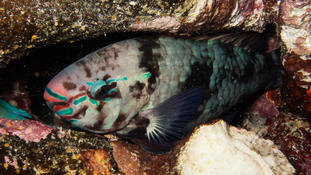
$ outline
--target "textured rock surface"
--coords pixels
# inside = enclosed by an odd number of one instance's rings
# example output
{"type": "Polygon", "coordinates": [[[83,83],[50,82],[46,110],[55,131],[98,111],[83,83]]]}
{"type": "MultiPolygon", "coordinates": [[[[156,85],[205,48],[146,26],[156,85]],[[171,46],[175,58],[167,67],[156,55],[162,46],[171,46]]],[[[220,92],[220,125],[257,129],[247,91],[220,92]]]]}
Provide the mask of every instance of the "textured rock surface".
{"type": "Polygon", "coordinates": [[[73,41],[101,35],[110,32],[123,31],[127,31],[129,24],[134,22],[141,18],[146,20],[156,15],[168,15],[183,2],[177,1],[175,6],[173,1],[169,2],[163,1],[139,1],[141,2],[119,0],[115,1],[106,0],[100,1],[64,1],[60,0],[54,1],[45,1],[27,0],[23,1],[15,0],[10,1],[0,1],[0,16],[1,20],[0,27],[0,63],[8,62],[12,58],[16,58],[24,54],[25,51],[40,46],[67,40],[73,41]]]}
{"type": "Polygon", "coordinates": [[[263,135],[264,138],[273,140],[280,150],[287,156],[289,160],[296,169],[297,170],[297,174],[302,175],[307,175],[311,174],[311,128],[310,124],[307,120],[297,116],[287,113],[283,113],[273,118],[269,118],[265,124],[265,128],[268,134],[263,135]]]}
{"type": "Polygon", "coordinates": [[[9,134],[17,136],[22,139],[26,141],[40,142],[41,139],[45,139],[47,136],[54,129],[38,121],[25,120],[19,121],[21,120],[11,120],[0,118],[0,134],[5,135],[5,134],[9,134]]]}
{"type": "Polygon", "coordinates": [[[286,106],[293,112],[304,116],[310,118],[311,112],[311,57],[306,60],[301,59],[301,56],[295,55],[290,53],[285,59],[284,67],[286,72],[284,80],[284,85],[281,90],[282,94],[282,98],[285,103],[286,101],[286,106]]]}
{"type": "MultiPolygon", "coordinates": [[[[25,89],[25,80],[21,79],[20,80],[8,82],[5,82],[5,86],[1,86],[0,89],[0,95],[1,99],[20,109],[27,111],[29,113],[31,113],[30,101],[29,96],[25,89]]],[[[3,78],[0,78],[0,82],[1,84],[1,79],[3,78]]]]}
{"type": "MultiPolygon", "coordinates": [[[[95,155],[100,154],[100,150],[103,150],[110,151],[110,146],[106,139],[100,138],[83,133],[75,132],[67,130],[58,130],[54,131],[44,139],[42,139],[38,142],[26,141],[10,134],[0,135],[0,174],[4,174],[8,175],[12,174],[86,174],[91,170],[84,165],[83,160],[95,160],[90,149],[94,149],[99,150],[95,155]],[[88,151],[88,154],[84,153],[88,151]]],[[[110,156],[105,159],[110,161],[112,166],[109,170],[105,169],[107,172],[114,173],[119,173],[115,163],[114,164],[110,156]]],[[[97,167],[96,170],[103,169],[105,167],[97,167]]],[[[99,156],[95,157],[96,160],[101,160],[99,156]]],[[[92,161],[90,161],[90,165],[94,165],[92,161]]],[[[27,133],[30,135],[35,133],[27,133]]]]}
{"type": "Polygon", "coordinates": [[[273,117],[267,118],[261,117],[257,115],[249,115],[247,119],[244,122],[244,126],[250,130],[255,132],[259,135],[267,139],[272,139],[277,146],[288,158],[288,159],[295,168],[298,175],[309,175],[311,172],[311,126],[309,122],[304,118],[290,114],[291,113],[281,112],[280,114],[273,117]]]}
{"type": "Polygon", "coordinates": [[[280,17],[283,23],[280,26],[281,30],[280,32],[281,38],[289,52],[293,51],[296,55],[311,55],[311,0],[296,1],[288,0],[282,0],[280,6],[280,17]]]}
{"type": "Polygon", "coordinates": [[[272,140],[283,153],[287,156],[290,163],[294,166],[296,170],[296,174],[301,175],[309,175],[311,172],[311,145],[311,127],[310,123],[307,119],[302,117],[298,115],[294,115],[284,111],[284,107],[280,102],[280,98],[278,90],[274,90],[276,91],[271,91],[262,96],[256,103],[254,103],[249,114],[247,114],[243,121],[242,127],[247,129],[253,131],[264,138],[272,140]],[[274,104],[272,108],[261,107],[268,102],[274,104]],[[264,112],[261,111],[264,109],[269,109],[264,112]],[[276,110],[280,112],[276,114],[274,111],[276,110]],[[267,99],[263,99],[264,96],[267,99]],[[263,104],[262,101],[266,101],[263,104]]]}
{"type": "Polygon", "coordinates": [[[171,175],[176,173],[174,167],[176,163],[176,156],[179,150],[182,143],[178,145],[171,151],[162,155],[153,154],[144,150],[137,145],[135,145],[122,141],[112,142],[113,150],[113,156],[119,167],[125,175],[164,175],[171,175]]]}
{"type": "Polygon", "coordinates": [[[283,0],[280,5],[280,18],[281,22],[280,29],[280,35],[283,42],[286,47],[286,52],[283,64],[285,68],[286,72],[285,85],[282,90],[283,100],[287,103],[287,107],[289,107],[293,112],[301,114],[310,118],[311,112],[311,66],[311,0],[299,1],[283,0]]]}
{"type": "Polygon", "coordinates": [[[262,31],[266,22],[270,22],[277,17],[277,1],[272,1],[254,0],[250,1],[244,0],[213,1],[203,0],[191,0],[149,1],[126,1],[122,0],[112,1],[108,0],[100,1],[63,1],[59,0],[55,1],[44,1],[28,0],[22,1],[16,0],[0,2],[0,18],[2,19],[0,25],[0,62],[3,66],[8,63],[10,59],[14,59],[19,57],[28,52],[33,48],[37,48],[41,46],[56,43],[62,41],[74,41],[97,36],[112,32],[125,31],[166,31],[175,33],[177,32],[187,34],[202,31],[200,32],[215,31],[220,29],[239,28],[247,30],[262,31]]]}
{"type": "Polygon", "coordinates": [[[88,149],[81,152],[81,157],[84,168],[85,171],[90,175],[110,175],[112,174],[111,169],[112,169],[111,158],[109,154],[106,150],[99,149],[99,150],[92,149],[88,149]]]}
{"type": "Polygon", "coordinates": [[[210,32],[222,29],[239,28],[246,30],[257,31],[263,31],[265,24],[273,21],[277,15],[277,1],[269,1],[255,0],[251,1],[243,0],[211,1],[205,0],[186,0],[183,5],[178,7],[171,16],[161,17],[157,17],[151,21],[143,22],[139,21],[130,25],[130,28],[138,30],[159,31],[165,31],[169,29],[170,32],[180,32],[189,34],[195,32],[210,32]]]}
{"type": "Polygon", "coordinates": [[[177,166],[178,171],[182,174],[188,175],[189,174],[217,174],[221,175],[226,174],[256,174],[260,175],[269,174],[294,174],[295,170],[280,150],[279,151],[272,141],[260,138],[252,132],[246,131],[247,130],[227,126],[225,122],[219,121],[213,124],[200,126],[192,135],[179,154],[177,166]]]}

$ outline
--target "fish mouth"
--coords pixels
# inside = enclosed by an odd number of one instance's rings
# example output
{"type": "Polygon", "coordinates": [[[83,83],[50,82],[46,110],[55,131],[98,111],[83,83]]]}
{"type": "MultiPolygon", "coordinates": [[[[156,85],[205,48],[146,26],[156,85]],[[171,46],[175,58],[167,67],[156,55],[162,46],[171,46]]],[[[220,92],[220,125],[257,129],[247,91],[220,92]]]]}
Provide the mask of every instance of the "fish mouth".
{"type": "Polygon", "coordinates": [[[68,101],[67,97],[59,93],[52,90],[51,88],[47,87],[46,88],[44,94],[44,99],[45,97],[46,101],[55,102],[66,102],[68,101]]]}
{"type": "Polygon", "coordinates": [[[47,101],[48,107],[53,111],[58,114],[58,115],[67,119],[69,119],[73,118],[74,112],[74,108],[70,106],[71,105],[65,102],[53,102],[47,101]]]}
{"type": "Polygon", "coordinates": [[[63,95],[54,91],[48,87],[46,87],[44,94],[44,99],[45,99],[48,106],[51,110],[55,112],[59,115],[63,117],[68,118],[72,117],[74,113],[74,108],[70,106],[70,104],[66,96],[63,95]]]}

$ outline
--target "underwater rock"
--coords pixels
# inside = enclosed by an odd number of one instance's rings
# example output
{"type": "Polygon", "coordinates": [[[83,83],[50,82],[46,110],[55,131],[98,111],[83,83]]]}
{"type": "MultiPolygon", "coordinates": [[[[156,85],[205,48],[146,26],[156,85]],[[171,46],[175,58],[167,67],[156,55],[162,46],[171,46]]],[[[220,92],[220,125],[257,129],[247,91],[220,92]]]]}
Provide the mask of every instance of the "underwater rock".
{"type": "Polygon", "coordinates": [[[100,150],[90,149],[81,152],[81,157],[84,168],[85,171],[90,175],[110,175],[112,174],[110,170],[112,168],[111,161],[110,163],[111,158],[108,153],[107,151],[99,149],[100,150]]]}
{"type": "Polygon", "coordinates": [[[259,118],[263,117],[256,115],[249,115],[247,119],[244,121],[243,126],[250,130],[255,132],[264,138],[267,139],[273,140],[277,146],[288,158],[288,159],[295,168],[296,170],[296,174],[301,175],[310,174],[311,172],[311,126],[307,119],[301,117],[296,115],[291,114],[287,112],[280,112],[280,114],[273,117],[267,118],[264,119],[264,122],[257,122],[259,118]],[[256,125],[258,127],[252,127],[256,125]]]}
{"type": "Polygon", "coordinates": [[[286,76],[284,84],[282,91],[282,96],[283,100],[287,103],[287,107],[289,107],[294,113],[298,113],[310,118],[311,112],[311,41],[311,0],[299,1],[283,0],[285,1],[281,1],[280,8],[280,18],[281,22],[280,29],[280,36],[283,42],[286,47],[283,64],[286,71],[286,76]]]}
{"type": "Polygon", "coordinates": [[[0,18],[2,19],[0,25],[0,64],[8,63],[11,59],[15,59],[27,53],[33,48],[37,48],[43,45],[48,45],[63,41],[68,41],[70,42],[83,39],[95,37],[106,33],[122,31],[128,31],[129,24],[133,23],[139,19],[144,20],[151,19],[155,16],[167,16],[184,2],[150,1],[131,1],[121,0],[111,1],[107,0],[99,1],[64,1],[60,0],[44,2],[33,0],[19,1],[21,0],[13,0],[11,1],[4,1],[0,2],[0,18]]]}
{"type": "Polygon", "coordinates": [[[282,40],[289,52],[293,52],[298,55],[311,55],[311,0],[296,1],[288,0],[283,0],[280,4],[280,18],[282,22],[280,26],[280,35],[282,40]]]}
{"type": "MultiPolygon", "coordinates": [[[[186,138],[176,144],[176,146],[170,152],[159,155],[153,154],[144,150],[137,145],[129,143],[125,141],[113,141],[113,155],[115,160],[123,173],[127,175],[142,174],[160,175],[181,174],[200,174],[200,172],[196,172],[197,168],[203,165],[199,170],[202,174],[207,174],[214,169],[210,168],[211,167],[223,166],[227,168],[218,168],[221,170],[227,171],[231,173],[235,170],[237,170],[238,174],[254,174],[256,170],[262,174],[271,174],[272,172],[276,174],[294,174],[295,170],[280,150],[279,151],[272,141],[260,138],[252,132],[247,131],[244,129],[227,126],[223,121],[219,121],[210,125],[203,125],[200,127],[202,132],[198,133],[200,129],[196,129],[190,138],[186,138]],[[207,135],[216,138],[216,141],[212,141],[204,144],[204,140],[207,135]],[[233,161],[236,165],[240,164],[242,168],[232,169],[228,169],[228,167],[234,167],[233,161]],[[212,159],[207,163],[200,162],[199,156],[204,160],[212,159]],[[234,152],[226,154],[223,153],[226,149],[234,152]],[[196,137],[199,144],[193,144],[196,137]],[[190,172],[185,172],[187,168],[191,168],[190,172]],[[238,154],[237,149],[243,150],[238,154]],[[220,150],[218,155],[213,154],[220,150]],[[223,144],[225,148],[219,146],[223,144]],[[242,156],[242,161],[238,162],[242,156]],[[244,167],[250,167],[249,169],[245,169],[244,167]]],[[[217,174],[215,171],[209,174],[217,174]]],[[[225,172],[218,172],[221,174],[225,174],[225,172]]]]}
{"type": "Polygon", "coordinates": [[[4,135],[7,134],[15,135],[26,141],[38,142],[42,139],[46,139],[47,135],[54,129],[38,121],[30,120],[13,120],[5,119],[0,117],[0,134],[4,135]]]}
{"type": "Polygon", "coordinates": [[[124,141],[112,141],[113,151],[113,156],[118,165],[122,172],[126,175],[141,175],[145,174],[150,175],[170,175],[176,173],[174,168],[176,161],[176,156],[180,148],[181,144],[177,145],[174,149],[167,153],[160,155],[154,154],[146,151],[137,145],[131,144],[124,141]]]}
{"type": "Polygon", "coordinates": [[[269,99],[269,96],[274,93],[279,93],[279,89],[271,91],[270,91],[262,95],[257,99],[256,100],[252,105],[248,111],[253,114],[256,114],[266,118],[273,117],[279,114],[279,112],[277,108],[278,106],[277,102],[272,101],[274,100],[269,99]]]}
{"type": "MultiPolygon", "coordinates": [[[[280,99],[280,93],[278,89],[276,90],[270,91],[261,97],[266,99],[260,99],[254,103],[251,108],[256,110],[250,110],[248,113],[244,114],[245,118],[244,118],[242,123],[242,127],[254,132],[263,138],[272,140],[283,153],[287,156],[290,163],[294,166],[296,170],[296,174],[300,175],[311,174],[311,163],[311,125],[308,119],[302,117],[298,115],[294,115],[288,112],[284,112],[284,105],[280,99]],[[260,101],[268,101],[274,105],[273,110],[270,108],[262,107],[263,103],[260,101]],[[272,112],[278,109],[278,114],[272,112]]],[[[297,107],[300,104],[296,102],[297,107]]],[[[291,85],[289,88],[293,88],[291,85]]]]}
{"type": "Polygon", "coordinates": [[[247,130],[229,126],[223,121],[218,121],[213,124],[206,125],[202,125],[198,128],[194,132],[187,143],[182,147],[177,160],[177,169],[180,174],[221,174],[258,174],[262,175],[267,174],[294,174],[295,170],[280,150],[279,151],[272,141],[263,139],[259,137],[252,132],[247,131],[247,130]]]}
{"type": "MultiPolygon", "coordinates": [[[[296,174],[300,175],[311,174],[311,163],[311,125],[308,119],[302,117],[298,115],[294,115],[288,112],[284,112],[285,106],[281,100],[279,88],[278,90],[269,91],[264,95],[259,98],[252,106],[250,111],[248,113],[244,114],[244,118],[242,123],[242,127],[254,132],[263,138],[272,140],[283,153],[287,156],[290,163],[294,166],[296,170],[296,174]],[[271,104],[266,105],[268,101],[271,104]],[[276,109],[279,113],[275,113],[276,109]]],[[[294,101],[290,104],[294,106],[292,103],[296,103],[297,106],[301,106],[300,102],[292,100],[294,101]]],[[[295,88],[294,86],[290,86],[287,88],[295,88]]]]}
{"type": "Polygon", "coordinates": [[[71,42],[88,38],[91,38],[113,32],[138,31],[156,31],[188,34],[202,31],[207,32],[233,28],[240,28],[244,30],[263,31],[265,24],[270,23],[276,18],[278,9],[277,5],[277,1],[245,0],[213,1],[202,0],[164,1],[127,1],[123,0],[111,1],[107,0],[101,1],[63,1],[59,0],[55,1],[44,2],[33,0],[20,1],[18,0],[0,2],[0,17],[2,20],[0,24],[0,64],[3,68],[10,60],[18,58],[23,55],[28,53],[35,48],[60,42],[65,41],[71,42]]]}
{"type": "Polygon", "coordinates": [[[298,56],[294,54],[289,54],[285,59],[284,63],[284,67],[286,71],[284,81],[284,85],[281,90],[282,100],[287,103],[285,104],[293,113],[302,115],[310,119],[311,113],[311,55],[305,59],[301,59],[303,56],[298,56]]]}
{"type": "Polygon", "coordinates": [[[267,128],[264,126],[268,118],[273,118],[278,116],[280,112],[281,108],[280,89],[274,89],[276,90],[271,90],[262,95],[257,99],[255,101],[250,107],[247,112],[246,112],[240,116],[241,122],[240,120],[238,125],[245,129],[255,132],[258,135],[262,137],[263,135],[267,134],[267,128]]]}
{"type": "Polygon", "coordinates": [[[280,150],[287,156],[289,160],[296,169],[297,174],[311,174],[311,125],[307,120],[297,116],[287,113],[282,113],[275,118],[270,118],[266,121],[265,126],[267,126],[267,134],[262,137],[273,140],[280,150]]]}
{"type": "MultiPolygon", "coordinates": [[[[57,129],[59,130],[54,130],[44,139],[42,139],[38,142],[26,141],[16,136],[8,135],[0,135],[0,174],[4,174],[8,175],[12,174],[79,174],[83,175],[88,174],[90,169],[85,166],[84,158],[89,158],[91,163],[94,159],[87,157],[86,152],[91,156],[93,150],[98,150],[94,155],[99,155],[99,159],[95,156],[96,160],[108,160],[112,163],[108,171],[112,174],[118,174],[120,173],[110,154],[105,159],[101,159],[101,151],[110,152],[111,154],[111,148],[107,139],[97,137],[93,135],[91,136],[85,133],[68,130],[57,129]]],[[[103,167],[97,167],[96,170],[103,169],[103,167]]]]}
{"type": "Polygon", "coordinates": [[[187,34],[195,32],[211,32],[224,29],[239,28],[244,30],[257,31],[262,32],[266,23],[270,23],[276,19],[278,6],[277,1],[267,1],[255,0],[253,1],[243,0],[213,1],[203,0],[187,0],[173,12],[173,16],[156,16],[156,18],[150,21],[138,21],[130,25],[130,28],[137,30],[150,31],[162,31],[179,32],[187,34]]]}
{"type": "MultiPolygon", "coordinates": [[[[26,111],[29,113],[31,112],[30,107],[30,101],[29,96],[26,90],[25,89],[26,80],[20,80],[22,79],[10,82],[7,82],[5,86],[1,86],[0,89],[0,98],[5,101],[18,108],[26,111]]],[[[1,76],[0,80],[2,78],[1,76]]]]}

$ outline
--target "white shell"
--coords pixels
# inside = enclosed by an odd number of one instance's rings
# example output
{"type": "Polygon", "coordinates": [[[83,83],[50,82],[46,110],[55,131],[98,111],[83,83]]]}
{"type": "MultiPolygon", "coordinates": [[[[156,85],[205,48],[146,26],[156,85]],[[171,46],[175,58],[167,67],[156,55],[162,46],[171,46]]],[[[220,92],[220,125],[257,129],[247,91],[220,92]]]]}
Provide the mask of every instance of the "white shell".
{"type": "Polygon", "coordinates": [[[263,139],[253,133],[243,129],[229,126],[223,121],[219,121],[210,125],[202,125],[193,133],[189,140],[182,148],[179,154],[176,168],[181,175],[189,175],[193,174],[198,175],[208,174],[219,175],[265,175],[275,174],[280,175],[294,174],[295,170],[283,154],[272,141],[263,139]]]}

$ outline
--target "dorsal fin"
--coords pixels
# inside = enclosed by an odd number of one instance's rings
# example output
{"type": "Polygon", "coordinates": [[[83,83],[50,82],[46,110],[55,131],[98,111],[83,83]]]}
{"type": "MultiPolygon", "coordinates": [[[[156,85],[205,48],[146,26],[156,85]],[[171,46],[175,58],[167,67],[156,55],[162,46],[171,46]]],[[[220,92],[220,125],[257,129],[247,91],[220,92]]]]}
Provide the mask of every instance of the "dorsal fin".
{"type": "Polygon", "coordinates": [[[231,33],[226,33],[213,35],[209,35],[197,37],[193,38],[196,40],[219,40],[224,43],[229,44],[230,44],[241,47],[249,51],[256,52],[265,52],[268,48],[267,37],[266,35],[254,32],[229,32],[231,33]]]}

